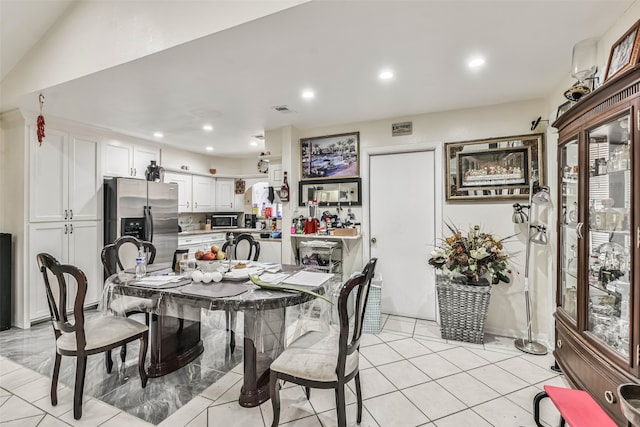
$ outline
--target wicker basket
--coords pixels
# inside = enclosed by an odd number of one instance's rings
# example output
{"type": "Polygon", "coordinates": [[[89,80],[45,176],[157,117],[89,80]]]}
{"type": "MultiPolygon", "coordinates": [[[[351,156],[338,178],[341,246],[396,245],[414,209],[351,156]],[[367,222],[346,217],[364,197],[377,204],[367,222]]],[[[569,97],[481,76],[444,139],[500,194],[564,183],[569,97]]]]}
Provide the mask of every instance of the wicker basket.
{"type": "Polygon", "coordinates": [[[441,337],[445,339],[482,344],[484,340],[484,330],[491,290],[491,286],[473,286],[466,284],[465,278],[451,277],[444,275],[436,275],[436,284],[441,324],[441,337]]]}

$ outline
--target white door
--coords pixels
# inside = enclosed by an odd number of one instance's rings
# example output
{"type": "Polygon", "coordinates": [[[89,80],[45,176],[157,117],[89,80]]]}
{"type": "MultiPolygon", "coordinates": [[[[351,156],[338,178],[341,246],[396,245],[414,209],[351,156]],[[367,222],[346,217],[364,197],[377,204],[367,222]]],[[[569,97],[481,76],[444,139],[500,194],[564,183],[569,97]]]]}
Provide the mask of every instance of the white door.
{"type": "Polygon", "coordinates": [[[103,161],[102,176],[123,177],[129,177],[133,175],[133,144],[123,143],[119,141],[112,140],[103,145],[102,161],[103,161]]]}
{"type": "Polygon", "coordinates": [[[215,182],[213,178],[206,177],[195,175],[193,175],[192,185],[193,203],[193,212],[215,212],[215,182]]]}
{"type": "Polygon", "coordinates": [[[31,145],[30,168],[31,172],[30,179],[30,222],[53,221],[63,221],[68,219],[68,174],[67,135],[52,129],[47,129],[46,137],[40,146],[35,136],[35,131],[32,127],[30,136],[31,145]]]}
{"type": "Polygon", "coordinates": [[[134,147],[133,160],[133,177],[145,179],[146,177],[146,168],[150,164],[152,160],[156,161],[159,165],[160,149],[152,147],[143,145],[135,145],[134,147]]]}
{"type": "Polygon", "coordinates": [[[164,183],[176,183],[178,186],[178,213],[188,212],[192,212],[192,175],[188,174],[175,173],[171,172],[165,172],[164,183]]]}
{"type": "MultiPolygon", "coordinates": [[[[85,274],[87,278],[87,292],[85,298],[85,306],[91,305],[99,302],[102,295],[103,282],[102,273],[102,264],[100,259],[101,243],[101,231],[100,222],[96,221],[77,221],[69,223],[69,263],[81,269],[85,274]]],[[[70,281],[75,287],[75,281],[70,281]]],[[[73,301],[69,307],[73,308],[73,301]]]]}
{"type": "Polygon", "coordinates": [[[100,194],[99,190],[101,183],[99,180],[97,171],[98,167],[98,141],[71,135],[69,146],[69,201],[68,203],[70,212],[69,217],[70,220],[95,220],[99,218],[98,210],[99,206],[98,199],[100,194]]]}
{"type": "Polygon", "coordinates": [[[221,212],[225,212],[233,211],[234,207],[235,195],[235,181],[232,179],[216,179],[215,203],[216,207],[216,211],[221,212]]]}
{"type": "Polygon", "coordinates": [[[434,269],[429,266],[427,260],[435,242],[437,204],[435,186],[435,154],[433,150],[414,152],[370,155],[370,249],[371,257],[378,257],[376,271],[382,275],[382,296],[381,311],[386,313],[432,320],[436,320],[436,298],[434,269]]]}

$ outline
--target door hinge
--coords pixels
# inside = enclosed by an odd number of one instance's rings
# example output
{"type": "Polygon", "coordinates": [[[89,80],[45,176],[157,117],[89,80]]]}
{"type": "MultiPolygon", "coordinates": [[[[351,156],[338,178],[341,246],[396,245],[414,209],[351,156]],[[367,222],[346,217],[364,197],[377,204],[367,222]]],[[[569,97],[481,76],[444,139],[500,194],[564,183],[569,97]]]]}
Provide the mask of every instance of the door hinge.
{"type": "Polygon", "coordinates": [[[636,110],[637,112],[637,130],[640,131],[640,109],[636,110]]]}
{"type": "Polygon", "coordinates": [[[636,232],[636,248],[640,248],[640,226],[638,226],[636,232]]]}
{"type": "Polygon", "coordinates": [[[636,348],[636,367],[640,366],[640,344],[638,344],[636,348]]]}

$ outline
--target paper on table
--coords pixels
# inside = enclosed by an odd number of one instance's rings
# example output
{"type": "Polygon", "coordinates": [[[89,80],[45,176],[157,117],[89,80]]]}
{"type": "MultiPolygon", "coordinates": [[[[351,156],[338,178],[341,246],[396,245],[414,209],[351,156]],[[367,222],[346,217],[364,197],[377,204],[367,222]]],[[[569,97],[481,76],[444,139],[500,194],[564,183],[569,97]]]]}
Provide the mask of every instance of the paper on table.
{"type": "Polygon", "coordinates": [[[297,273],[284,280],[283,283],[295,285],[314,286],[320,286],[328,280],[334,275],[330,273],[326,273],[303,271],[297,273]]]}
{"type": "Polygon", "coordinates": [[[290,273],[270,273],[264,272],[260,277],[261,280],[267,283],[276,284],[282,283],[287,277],[289,277],[290,273]]]}

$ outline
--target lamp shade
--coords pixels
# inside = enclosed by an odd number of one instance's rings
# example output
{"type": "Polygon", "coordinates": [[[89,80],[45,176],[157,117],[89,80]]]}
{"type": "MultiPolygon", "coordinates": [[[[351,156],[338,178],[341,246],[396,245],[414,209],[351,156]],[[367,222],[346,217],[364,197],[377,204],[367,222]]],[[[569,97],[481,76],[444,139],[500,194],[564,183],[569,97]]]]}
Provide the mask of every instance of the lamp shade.
{"type": "Polygon", "coordinates": [[[532,203],[536,204],[537,205],[545,205],[549,203],[550,201],[550,195],[549,191],[550,191],[549,187],[545,186],[541,186],[538,190],[532,197],[532,203]]]}
{"type": "Polygon", "coordinates": [[[597,70],[597,39],[587,39],[579,42],[574,45],[572,55],[572,66],[571,73],[572,77],[576,78],[579,82],[583,83],[594,76],[597,70]]]}
{"type": "Polygon", "coordinates": [[[530,238],[530,242],[542,245],[546,245],[548,244],[548,240],[546,232],[546,227],[542,225],[535,225],[531,227],[535,230],[531,236],[530,238]]]}
{"type": "Polygon", "coordinates": [[[514,211],[512,217],[512,222],[517,224],[526,223],[528,219],[528,218],[527,214],[523,211],[524,206],[518,203],[513,204],[514,211]]]}

